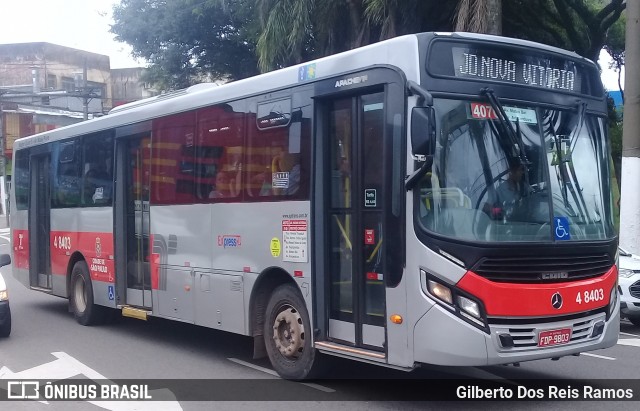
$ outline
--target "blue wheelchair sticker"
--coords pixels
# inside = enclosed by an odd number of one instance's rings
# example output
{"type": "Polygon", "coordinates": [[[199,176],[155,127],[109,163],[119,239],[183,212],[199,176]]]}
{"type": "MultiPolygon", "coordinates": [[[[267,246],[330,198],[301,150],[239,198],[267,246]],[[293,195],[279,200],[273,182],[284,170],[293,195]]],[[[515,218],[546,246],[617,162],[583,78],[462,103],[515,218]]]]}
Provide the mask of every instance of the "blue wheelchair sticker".
{"type": "Polygon", "coordinates": [[[114,286],[108,286],[108,296],[109,300],[114,300],[115,297],[114,286]]]}
{"type": "Polygon", "coordinates": [[[556,240],[571,240],[570,232],[570,228],[568,218],[564,217],[554,217],[554,231],[556,240]]]}

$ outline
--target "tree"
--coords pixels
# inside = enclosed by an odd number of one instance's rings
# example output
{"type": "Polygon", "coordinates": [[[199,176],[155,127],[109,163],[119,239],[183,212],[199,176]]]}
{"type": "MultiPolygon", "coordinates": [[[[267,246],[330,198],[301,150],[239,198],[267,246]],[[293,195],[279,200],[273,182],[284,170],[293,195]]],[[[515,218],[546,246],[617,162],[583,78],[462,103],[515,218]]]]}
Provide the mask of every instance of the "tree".
{"type": "Polygon", "coordinates": [[[336,0],[328,1],[306,0],[259,0],[259,11],[262,30],[257,46],[260,68],[265,71],[294,64],[372,43],[399,35],[423,31],[438,30],[451,30],[451,21],[456,3],[431,0],[336,0]]]}
{"type": "Polygon", "coordinates": [[[607,35],[609,30],[619,18],[626,6],[625,0],[512,0],[504,3],[503,16],[503,27],[504,35],[536,41],[574,51],[579,54],[594,61],[598,60],[600,52],[607,43],[607,35]]]}
{"type": "Polygon", "coordinates": [[[456,31],[466,31],[489,34],[502,35],[502,0],[460,0],[457,8],[454,27],[456,31]]]}
{"type": "Polygon", "coordinates": [[[257,0],[125,0],[113,9],[115,24],[111,27],[118,40],[131,44],[135,56],[144,58],[150,62],[149,78],[151,82],[173,88],[187,86],[198,80],[214,78],[239,79],[265,71],[288,66],[403,34],[427,31],[452,31],[456,22],[459,29],[498,33],[501,21],[503,35],[536,41],[571,50],[596,61],[603,46],[623,57],[624,43],[611,33],[617,30],[617,22],[626,5],[625,0],[461,0],[457,1],[427,0],[257,0]]]}
{"type": "Polygon", "coordinates": [[[122,0],[121,4],[114,6],[114,24],[111,28],[117,39],[132,45],[134,56],[146,59],[150,64],[147,76],[147,80],[165,89],[183,88],[203,79],[220,78],[235,79],[247,77],[258,73],[257,62],[254,45],[258,27],[254,19],[255,9],[251,0],[211,0],[207,1],[195,0],[122,0]]]}
{"type": "Polygon", "coordinates": [[[259,13],[262,26],[262,31],[257,43],[260,68],[265,71],[297,63],[324,55],[331,54],[360,46],[369,43],[369,28],[364,16],[364,0],[317,1],[313,0],[259,0],[259,13]]]}

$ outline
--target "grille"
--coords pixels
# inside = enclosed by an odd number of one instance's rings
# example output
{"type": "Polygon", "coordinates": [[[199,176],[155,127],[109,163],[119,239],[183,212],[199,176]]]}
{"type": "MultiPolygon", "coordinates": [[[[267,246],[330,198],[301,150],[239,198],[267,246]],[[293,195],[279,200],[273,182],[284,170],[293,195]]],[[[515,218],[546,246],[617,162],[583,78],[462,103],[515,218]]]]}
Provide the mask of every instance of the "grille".
{"type": "Polygon", "coordinates": [[[606,273],[614,264],[612,258],[607,254],[593,255],[556,256],[550,257],[541,256],[533,257],[526,257],[484,258],[471,270],[477,274],[494,282],[537,283],[547,283],[568,281],[596,277],[606,273]],[[562,278],[552,278],[562,272],[562,278]]]}
{"type": "Polygon", "coordinates": [[[637,281],[629,287],[629,291],[631,295],[632,296],[636,298],[640,298],[640,281],[637,281]]]}
{"type": "Polygon", "coordinates": [[[589,340],[594,326],[598,322],[602,322],[606,319],[604,313],[587,318],[578,318],[568,322],[561,322],[553,324],[540,324],[535,326],[529,325],[518,326],[516,325],[492,326],[492,331],[498,335],[502,335],[506,334],[511,336],[515,345],[504,349],[508,350],[524,350],[537,348],[539,333],[546,330],[565,328],[571,328],[572,332],[569,344],[589,340]]]}

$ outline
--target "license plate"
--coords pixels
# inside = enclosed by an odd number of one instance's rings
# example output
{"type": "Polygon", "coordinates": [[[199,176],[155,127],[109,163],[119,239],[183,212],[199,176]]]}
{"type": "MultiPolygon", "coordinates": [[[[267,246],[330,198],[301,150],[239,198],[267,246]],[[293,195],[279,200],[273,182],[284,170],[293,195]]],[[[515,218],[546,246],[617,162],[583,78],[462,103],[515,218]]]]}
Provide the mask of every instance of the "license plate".
{"type": "Polygon", "coordinates": [[[572,332],[571,327],[562,329],[543,331],[539,333],[538,344],[539,347],[543,347],[557,345],[565,344],[570,341],[572,332]]]}

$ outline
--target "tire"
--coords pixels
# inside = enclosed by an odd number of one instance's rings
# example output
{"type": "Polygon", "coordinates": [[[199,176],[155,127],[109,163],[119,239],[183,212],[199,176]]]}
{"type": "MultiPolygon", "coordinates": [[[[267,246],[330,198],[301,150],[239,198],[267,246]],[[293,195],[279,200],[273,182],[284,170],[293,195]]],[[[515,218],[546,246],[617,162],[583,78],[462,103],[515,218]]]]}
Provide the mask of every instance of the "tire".
{"type": "Polygon", "coordinates": [[[283,378],[293,380],[299,380],[318,377],[320,373],[319,365],[320,361],[315,361],[319,355],[315,349],[311,346],[312,334],[309,318],[305,303],[297,288],[289,283],[278,287],[273,291],[267,305],[264,328],[264,337],[267,354],[276,372],[283,378]]]}
{"type": "Polygon", "coordinates": [[[92,285],[87,265],[85,261],[79,261],[74,265],[71,276],[70,303],[75,318],[78,323],[85,326],[98,324],[104,322],[105,313],[105,309],[94,304],[93,292],[92,285]]]}
{"type": "Polygon", "coordinates": [[[6,315],[6,320],[2,326],[0,326],[0,337],[4,338],[9,336],[11,332],[11,325],[12,327],[11,320],[11,314],[9,306],[6,315]]]}
{"type": "Polygon", "coordinates": [[[640,327],[640,316],[633,316],[628,318],[630,322],[634,325],[638,327],[640,327]]]}

